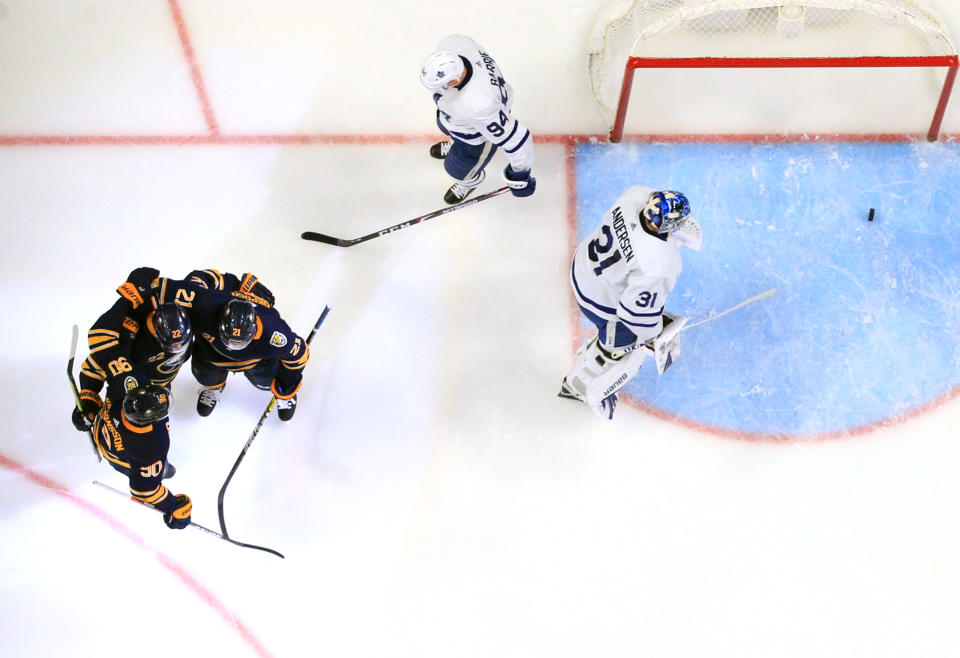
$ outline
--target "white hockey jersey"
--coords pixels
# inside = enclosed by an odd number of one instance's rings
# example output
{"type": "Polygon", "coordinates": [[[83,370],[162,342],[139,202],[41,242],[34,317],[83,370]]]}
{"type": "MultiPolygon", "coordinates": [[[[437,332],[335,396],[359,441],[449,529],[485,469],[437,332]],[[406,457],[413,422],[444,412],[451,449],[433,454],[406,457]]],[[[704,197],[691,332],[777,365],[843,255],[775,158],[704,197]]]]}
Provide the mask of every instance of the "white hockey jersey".
{"type": "Polygon", "coordinates": [[[662,328],[664,305],[682,270],[681,256],[676,242],[646,232],[640,222],[640,213],[653,190],[644,186],[634,186],[627,189],[604,215],[601,225],[577,247],[571,270],[571,283],[577,302],[598,316],[610,322],[620,321],[636,335],[640,343],[659,335],[662,328]]]}
{"type": "Polygon", "coordinates": [[[488,141],[502,148],[514,171],[528,171],[532,169],[534,157],[533,142],[530,131],[510,114],[513,103],[513,89],[504,79],[498,65],[482,46],[467,36],[455,34],[446,37],[438,44],[436,50],[453,52],[465,59],[469,64],[465,80],[459,87],[448,88],[434,94],[434,99],[439,110],[440,123],[456,138],[468,144],[476,145],[488,141]]]}

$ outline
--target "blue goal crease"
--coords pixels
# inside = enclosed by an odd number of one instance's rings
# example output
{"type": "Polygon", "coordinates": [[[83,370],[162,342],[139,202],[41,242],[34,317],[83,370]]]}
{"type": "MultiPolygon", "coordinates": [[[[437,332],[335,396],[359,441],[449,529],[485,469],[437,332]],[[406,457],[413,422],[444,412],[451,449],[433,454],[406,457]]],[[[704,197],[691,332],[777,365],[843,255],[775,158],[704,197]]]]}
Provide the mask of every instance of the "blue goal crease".
{"type": "Polygon", "coordinates": [[[646,404],[703,425],[740,432],[804,435],[844,431],[889,420],[947,394],[960,384],[960,185],[960,145],[954,143],[590,144],[576,146],[577,236],[583,240],[626,186],[639,184],[686,193],[705,236],[702,252],[683,251],[684,269],[668,302],[668,310],[698,320],[775,286],[779,293],[684,334],[682,354],[662,377],[648,363],[624,391],[646,404]]]}

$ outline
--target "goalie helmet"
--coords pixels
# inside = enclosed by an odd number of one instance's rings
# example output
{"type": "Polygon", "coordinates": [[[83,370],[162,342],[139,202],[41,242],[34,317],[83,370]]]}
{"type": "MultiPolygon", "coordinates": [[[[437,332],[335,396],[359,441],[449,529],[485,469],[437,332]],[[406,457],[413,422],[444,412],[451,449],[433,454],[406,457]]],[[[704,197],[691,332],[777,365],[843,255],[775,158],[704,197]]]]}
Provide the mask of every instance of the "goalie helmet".
{"type": "Polygon", "coordinates": [[[219,322],[219,337],[226,347],[231,350],[241,350],[247,347],[256,335],[257,323],[255,306],[252,302],[240,299],[232,299],[222,309],[219,322]]]}
{"type": "Polygon", "coordinates": [[[661,234],[666,234],[675,230],[679,227],[682,220],[690,214],[690,205],[688,200],[682,193],[666,190],[668,191],[656,191],[651,193],[641,213],[649,228],[661,234]]]}
{"type": "Polygon", "coordinates": [[[181,354],[189,347],[192,336],[192,328],[190,318],[184,309],[176,303],[164,303],[159,306],[155,313],[153,322],[157,338],[164,351],[174,354],[181,354]]]}
{"type": "Polygon", "coordinates": [[[150,384],[135,388],[127,392],[122,403],[123,413],[127,420],[134,425],[142,427],[163,420],[168,416],[170,404],[170,394],[167,388],[157,385],[150,384]]]}
{"type": "Polygon", "coordinates": [[[450,82],[461,78],[466,70],[461,58],[455,53],[448,51],[437,51],[428,56],[421,65],[420,78],[423,85],[428,89],[435,92],[440,92],[447,88],[450,82]]]}

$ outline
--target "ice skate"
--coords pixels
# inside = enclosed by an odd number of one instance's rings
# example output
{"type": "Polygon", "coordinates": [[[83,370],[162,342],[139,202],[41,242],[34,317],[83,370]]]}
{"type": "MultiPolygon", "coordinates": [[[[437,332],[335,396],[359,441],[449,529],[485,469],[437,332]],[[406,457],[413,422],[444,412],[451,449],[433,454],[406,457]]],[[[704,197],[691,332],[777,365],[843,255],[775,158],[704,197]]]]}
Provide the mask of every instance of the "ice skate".
{"type": "Polygon", "coordinates": [[[481,184],[485,178],[485,172],[481,171],[477,176],[468,183],[459,181],[455,183],[449,188],[444,197],[446,203],[453,205],[461,202],[467,198],[473,190],[481,184]]]}
{"type": "Polygon", "coordinates": [[[441,142],[432,145],[429,150],[431,157],[442,160],[446,158],[453,145],[453,140],[449,140],[441,142]]]}

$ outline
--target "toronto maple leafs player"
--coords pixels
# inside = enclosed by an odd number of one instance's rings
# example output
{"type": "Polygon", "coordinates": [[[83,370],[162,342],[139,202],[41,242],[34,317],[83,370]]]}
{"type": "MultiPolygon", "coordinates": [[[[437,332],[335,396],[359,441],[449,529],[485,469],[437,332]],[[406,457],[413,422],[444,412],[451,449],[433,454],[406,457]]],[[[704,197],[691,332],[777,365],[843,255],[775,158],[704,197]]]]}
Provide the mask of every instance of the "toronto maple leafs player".
{"type": "Polygon", "coordinates": [[[422,64],[420,74],[422,84],[432,92],[437,109],[437,126],[452,139],[433,145],[430,150],[431,157],[444,160],[445,171],[456,180],[443,197],[448,204],[461,203],[485,178],[485,169],[499,146],[503,150],[509,163],[503,173],[512,193],[519,197],[533,195],[537,182],[531,175],[534,158],[533,140],[530,131],[511,114],[514,99],[513,88],[505,81],[497,64],[484,48],[467,36],[455,34],[444,38],[422,64]]]}
{"type": "MultiPolygon", "coordinates": [[[[598,327],[598,334],[577,351],[575,365],[563,382],[559,396],[584,401],[599,415],[612,420],[618,392],[638,371],[647,355],[653,353],[652,346],[674,317],[665,312],[665,304],[682,270],[680,245],[699,251],[702,239],[699,224],[690,215],[689,201],[683,194],[673,191],[659,191],[643,186],[634,186],[627,189],[605,214],[599,227],[579,245],[575,252],[571,270],[571,283],[576,301],[585,317],[598,327]]],[[[680,332],[678,322],[673,331],[680,332]]]]}

